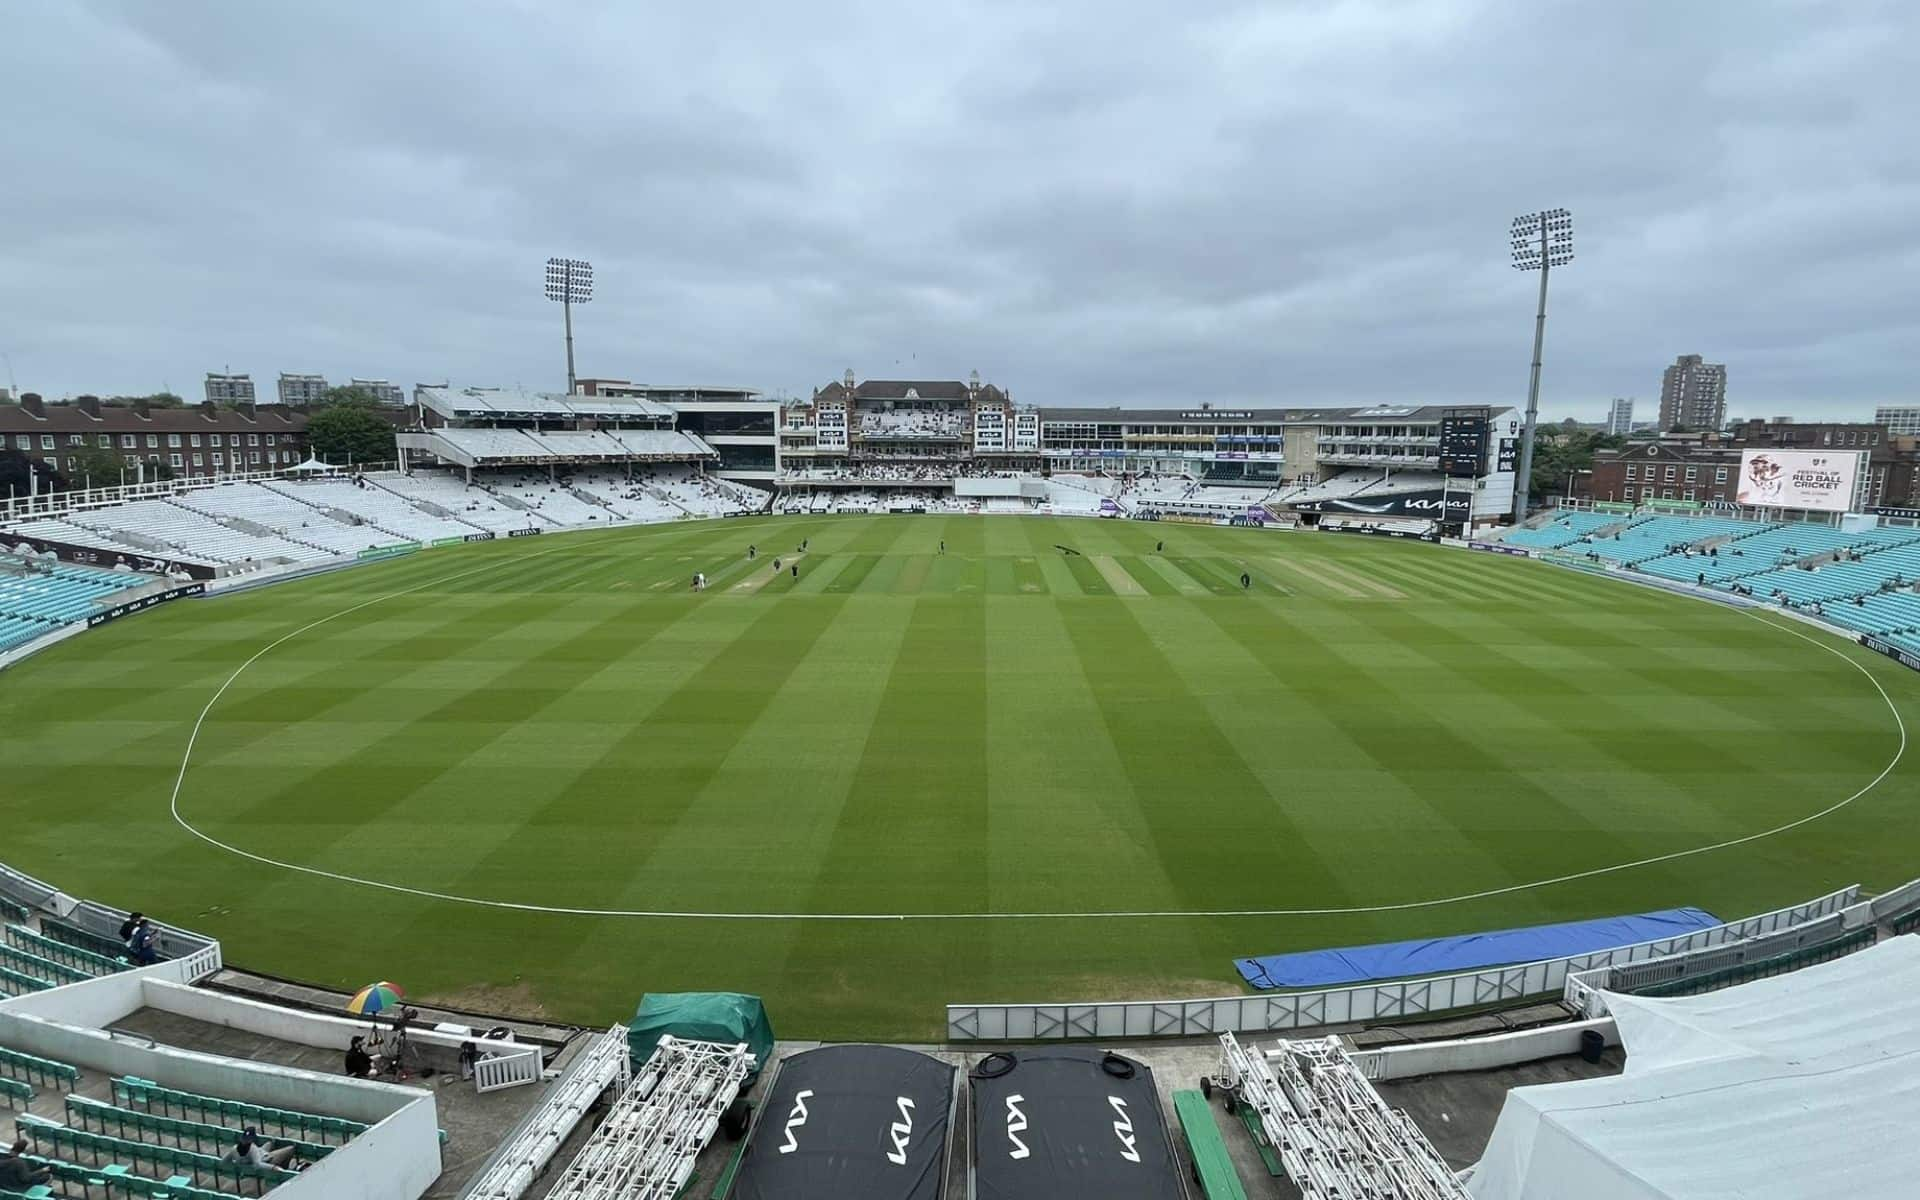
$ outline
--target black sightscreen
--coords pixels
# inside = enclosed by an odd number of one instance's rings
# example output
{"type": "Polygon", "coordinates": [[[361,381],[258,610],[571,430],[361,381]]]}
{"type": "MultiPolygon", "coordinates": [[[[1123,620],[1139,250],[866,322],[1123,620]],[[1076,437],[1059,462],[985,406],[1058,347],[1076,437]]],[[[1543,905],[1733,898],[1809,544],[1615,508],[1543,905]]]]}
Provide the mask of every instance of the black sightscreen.
{"type": "Polygon", "coordinates": [[[731,1196],[739,1200],[941,1200],[947,1159],[947,1142],[955,1067],[917,1052],[876,1045],[838,1045],[804,1052],[785,1059],[762,1107],[731,1196]]]}
{"type": "Polygon", "coordinates": [[[1174,1155],[1150,1068],[1124,1056],[1091,1049],[1057,1048],[988,1055],[970,1073],[975,1197],[982,1200],[1179,1200],[1186,1195],[1183,1178],[1174,1155]]]}

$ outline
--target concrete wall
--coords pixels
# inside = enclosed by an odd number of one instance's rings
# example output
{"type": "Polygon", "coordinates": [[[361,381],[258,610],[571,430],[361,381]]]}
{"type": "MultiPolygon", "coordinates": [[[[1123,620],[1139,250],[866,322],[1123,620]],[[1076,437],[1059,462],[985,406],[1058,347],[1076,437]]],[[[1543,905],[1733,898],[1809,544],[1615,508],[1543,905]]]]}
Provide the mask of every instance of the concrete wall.
{"type": "MultiPolygon", "coordinates": [[[[216,1024],[281,1037],[280,1031],[332,1037],[331,1018],[299,1013],[187,986],[168,977],[180,974],[177,965],[164,963],[143,970],[102,977],[0,1002],[0,1045],[68,1063],[107,1076],[134,1075],[175,1089],[272,1106],[342,1116],[373,1127],[273,1193],[299,1200],[345,1197],[368,1200],[416,1200],[441,1173],[437,1109],[432,1093],[394,1084],[360,1080],[179,1049],[108,1030],[105,1026],[145,1007],[192,1016],[216,1024]]],[[[286,1039],[312,1045],[335,1043],[286,1039]]]]}

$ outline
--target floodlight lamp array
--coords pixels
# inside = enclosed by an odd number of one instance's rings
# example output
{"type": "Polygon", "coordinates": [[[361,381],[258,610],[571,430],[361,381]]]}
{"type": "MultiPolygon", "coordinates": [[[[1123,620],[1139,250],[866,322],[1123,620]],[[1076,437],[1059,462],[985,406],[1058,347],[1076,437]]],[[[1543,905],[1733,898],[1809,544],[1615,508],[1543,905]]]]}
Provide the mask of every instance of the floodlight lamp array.
{"type": "Polygon", "coordinates": [[[1571,213],[1563,208],[1543,211],[1514,218],[1511,226],[1512,266],[1519,270],[1539,270],[1542,266],[1555,267],[1564,265],[1574,257],[1571,213]]]}
{"type": "Polygon", "coordinates": [[[555,302],[586,303],[592,299],[592,266],[588,261],[563,258],[549,258],[546,265],[545,290],[547,298],[555,302]]]}

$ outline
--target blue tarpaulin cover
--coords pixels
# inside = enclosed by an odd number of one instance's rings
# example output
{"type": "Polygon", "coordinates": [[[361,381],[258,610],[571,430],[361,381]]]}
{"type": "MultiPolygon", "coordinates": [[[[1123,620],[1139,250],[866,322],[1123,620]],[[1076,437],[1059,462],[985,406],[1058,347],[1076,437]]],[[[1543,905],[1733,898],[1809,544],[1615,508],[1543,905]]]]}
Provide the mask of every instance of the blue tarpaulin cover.
{"type": "Polygon", "coordinates": [[[1715,915],[1698,908],[1686,907],[1633,915],[1407,941],[1236,959],[1234,964],[1248,984],[1259,989],[1323,987],[1377,980],[1467,971],[1492,966],[1548,960],[1679,936],[1723,923],[1715,915]]]}

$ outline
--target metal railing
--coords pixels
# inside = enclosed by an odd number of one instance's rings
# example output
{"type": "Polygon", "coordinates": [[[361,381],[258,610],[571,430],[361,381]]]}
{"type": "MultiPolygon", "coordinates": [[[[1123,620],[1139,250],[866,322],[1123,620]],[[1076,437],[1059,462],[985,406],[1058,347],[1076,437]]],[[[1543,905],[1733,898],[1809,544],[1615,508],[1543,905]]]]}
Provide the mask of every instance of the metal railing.
{"type": "Polygon", "coordinates": [[[617,1024],[596,1037],[559,1078],[540,1104],[534,1107],[509,1134],[462,1194],[462,1200],[517,1200],[547,1168],[555,1154],[610,1085],[625,1089],[630,1079],[628,1029],[617,1024]]]}
{"type": "Polygon", "coordinates": [[[1569,974],[1617,964],[1631,963],[1745,940],[1827,917],[1854,903],[1859,891],[1855,885],[1804,903],[1685,935],[1569,957],[1439,977],[1394,980],[1341,988],[1204,999],[1022,1004],[956,1004],[947,1006],[947,1036],[949,1041],[1009,1041],[1201,1036],[1231,1031],[1264,1032],[1422,1018],[1462,1009],[1503,1006],[1561,993],[1569,974]]]}

